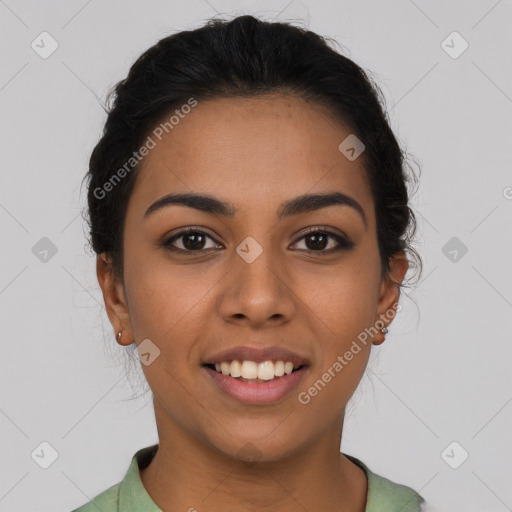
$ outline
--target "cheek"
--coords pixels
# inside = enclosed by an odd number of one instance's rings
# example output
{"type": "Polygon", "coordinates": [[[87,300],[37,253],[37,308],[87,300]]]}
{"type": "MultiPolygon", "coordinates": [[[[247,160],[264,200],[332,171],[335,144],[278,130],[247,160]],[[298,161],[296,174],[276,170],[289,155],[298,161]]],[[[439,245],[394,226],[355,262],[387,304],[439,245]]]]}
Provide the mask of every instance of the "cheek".
{"type": "Polygon", "coordinates": [[[125,278],[129,298],[130,314],[134,328],[143,329],[148,329],[153,332],[164,332],[171,329],[181,318],[188,313],[207,291],[207,283],[197,279],[197,274],[192,265],[173,265],[166,259],[164,250],[152,248],[145,251],[137,252],[126,246],[125,278]]]}
{"type": "Polygon", "coordinates": [[[200,326],[194,320],[204,301],[205,291],[211,287],[202,280],[198,280],[192,266],[171,267],[164,258],[138,257],[132,253],[132,257],[125,262],[125,278],[128,296],[131,322],[136,341],[148,338],[154,341],[160,349],[171,350],[176,354],[180,353],[177,349],[187,337],[183,330],[200,326]]]}
{"type": "Polygon", "coordinates": [[[310,269],[306,279],[301,280],[301,298],[307,306],[306,310],[311,323],[310,330],[315,333],[317,343],[315,357],[318,363],[317,375],[325,384],[329,391],[322,391],[324,398],[318,401],[350,398],[365,370],[371,349],[371,340],[367,330],[374,324],[378,299],[380,267],[375,265],[375,259],[366,258],[360,253],[355,253],[342,264],[328,272],[318,270],[313,276],[310,269]],[[325,379],[321,377],[326,372],[325,379]]]}
{"type": "Polygon", "coordinates": [[[194,345],[204,332],[205,312],[210,306],[206,292],[212,286],[208,286],[202,281],[194,278],[192,268],[171,270],[169,265],[151,264],[137,266],[137,271],[132,274],[129,293],[130,307],[130,315],[134,336],[138,343],[148,339],[158,348],[158,356],[148,365],[141,365],[147,381],[155,397],[162,403],[171,395],[177,408],[185,410],[190,394],[183,393],[183,389],[193,389],[194,379],[190,371],[190,359],[194,345]]]}
{"type": "Polygon", "coordinates": [[[316,332],[317,344],[316,357],[318,364],[317,371],[320,377],[324,372],[330,373],[324,379],[335,384],[328,384],[332,388],[338,388],[339,392],[351,389],[353,380],[358,381],[364,371],[371,348],[371,342],[369,337],[365,332],[372,324],[373,319],[371,307],[371,302],[368,297],[357,293],[358,288],[353,294],[347,286],[330,290],[328,296],[317,297],[312,303],[313,313],[310,317],[315,324],[313,327],[316,332]]]}
{"type": "Polygon", "coordinates": [[[362,330],[372,324],[375,318],[379,289],[378,274],[373,266],[363,259],[355,255],[341,265],[327,272],[319,270],[314,273],[310,269],[307,274],[302,274],[300,295],[303,301],[319,320],[323,321],[327,330],[334,336],[340,336],[344,339],[356,335],[362,330]]]}

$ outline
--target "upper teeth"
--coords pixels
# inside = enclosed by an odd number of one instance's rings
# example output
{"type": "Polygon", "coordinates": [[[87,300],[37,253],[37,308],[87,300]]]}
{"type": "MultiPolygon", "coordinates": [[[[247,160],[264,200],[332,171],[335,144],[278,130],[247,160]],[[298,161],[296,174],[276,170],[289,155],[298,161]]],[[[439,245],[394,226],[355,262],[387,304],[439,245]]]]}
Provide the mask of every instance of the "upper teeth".
{"type": "MultiPolygon", "coordinates": [[[[270,360],[259,363],[252,361],[245,360],[243,361],[234,360],[230,362],[227,361],[215,364],[215,369],[225,375],[229,375],[232,377],[242,377],[246,379],[252,379],[271,380],[276,376],[280,377],[281,376],[292,373],[294,366],[293,362],[276,361],[275,363],[270,360]]],[[[298,364],[295,368],[299,368],[298,364]]]]}

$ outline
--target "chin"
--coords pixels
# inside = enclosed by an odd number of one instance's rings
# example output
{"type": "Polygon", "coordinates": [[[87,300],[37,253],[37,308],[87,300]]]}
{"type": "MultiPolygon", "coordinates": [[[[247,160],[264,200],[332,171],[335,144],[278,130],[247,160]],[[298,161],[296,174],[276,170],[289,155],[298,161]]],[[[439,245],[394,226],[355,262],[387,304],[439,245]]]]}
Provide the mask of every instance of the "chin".
{"type": "Polygon", "coordinates": [[[298,449],[297,443],[291,444],[289,439],[296,439],[296,436],[291,435],[287,438],[288,442],[284,440],[270,436],[262,436],[260,435],[253,438],[246,436],[242,438],[226,440],[227,445],[222,446],[216,445],[215,449],[220,452],[226,457],[247,463],[249,467],[258,463],[265,462],[274,462],[286,459],[298,449]]]}

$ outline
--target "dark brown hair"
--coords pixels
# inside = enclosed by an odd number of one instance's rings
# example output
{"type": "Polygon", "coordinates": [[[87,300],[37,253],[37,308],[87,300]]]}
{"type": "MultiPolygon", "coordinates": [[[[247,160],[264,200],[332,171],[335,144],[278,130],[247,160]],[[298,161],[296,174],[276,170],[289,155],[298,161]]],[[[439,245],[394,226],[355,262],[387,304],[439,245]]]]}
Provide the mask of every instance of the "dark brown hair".
{"type": "Polygon", "coordinates": [[[92,247],[96,254],[107,253],[112,259],[112,270],[123,283],[123,230],[127,204],[137,176],[137,164],[114,183],[112,178],[130,160],[153,128],[176,108],[191,101],[239,96],[251,97],[268,93],[296,94],[327,108],[329,113],[347,126],[366,145],[362,156],[375,205],[378,242],[383,276],[389,271],[389,260],[392,255],[403,250],[411,254],[421,269],[421,258],[410,244],[416,229],[415,216],[408,203],[407,183],[416,178],[406,156],[390,128],[382,92],[366,72],[351,60],[329,47],[326,39],[313,32],[282,22],[267,22],[245,14],[230,20],[212,19],[196,30],[182,31],[164,38],[141,55],[132,66],[126,78],[117,83],[108,96],[108,115],[102,136],[92,152],[86,177],[88,181],[88,222],[92,247]]]}

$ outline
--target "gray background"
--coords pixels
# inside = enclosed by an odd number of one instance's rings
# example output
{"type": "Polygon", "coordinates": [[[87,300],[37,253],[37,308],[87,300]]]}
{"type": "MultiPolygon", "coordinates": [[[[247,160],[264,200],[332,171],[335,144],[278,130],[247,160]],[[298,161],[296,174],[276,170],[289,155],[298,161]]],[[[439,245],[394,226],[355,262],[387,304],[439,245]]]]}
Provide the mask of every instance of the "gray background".
{"type": "MultiPolygon", "coordinates": [[[[403,308],[391,326],[386,342],[373,350],[370,369],[353,397],[341,449],[361,459],[375,472],[416,489],[441,511],[512,511],[512,379],[510,370],[512,313],[512,176],[510,164],[512,93],[512,4],[511,0],[467,2],[389,1],[177,1],[30,1],[0,0],[0,94],[2,150],[0,154],[0,306],[3,356],[0,363],[0,446],[1,450],[0,511],[70,511],[122,479],[136,450],[157,441],[150,394],[130,401],[132,394],[144,390],[144,382],[132,389],[125,375],[122,350],[115,342],[95,276],[95,259],[86,246],[84,223],[80,214],[86,196],[80,185],[92,149],[97,141],[106,117],[101,105],[109,88],[125,75],[136,57],[163,36],[179,30],[195,28],[214,15],[252,13],[270,19],[299,22],[347,47],[349,57],[373,72],[387,98],[393,130],[423,168],[419,190],[412,200],[419,222],[417,247],[424,258],[424,274],[417,288],[403,296],[403,308]],[[470,45],[457,59],[448,54],[441,43],[456,30],[470,45]],[[60,46],[45,60],[30,45],[45,30],[60,46]],[[39,467],[54,449],[59,457],[46,469],[39,467]],[[55,255],[38,252],[50,242],[58,249],[55,255]],[[470,455],[456,470],[463,457],[464,450],[470,455]]],[[[462,40],[447,41],[457,53],[462,40]]]]}

